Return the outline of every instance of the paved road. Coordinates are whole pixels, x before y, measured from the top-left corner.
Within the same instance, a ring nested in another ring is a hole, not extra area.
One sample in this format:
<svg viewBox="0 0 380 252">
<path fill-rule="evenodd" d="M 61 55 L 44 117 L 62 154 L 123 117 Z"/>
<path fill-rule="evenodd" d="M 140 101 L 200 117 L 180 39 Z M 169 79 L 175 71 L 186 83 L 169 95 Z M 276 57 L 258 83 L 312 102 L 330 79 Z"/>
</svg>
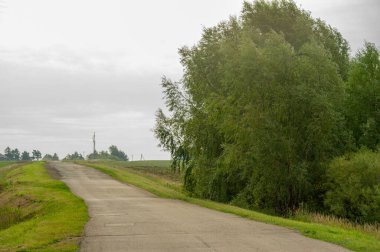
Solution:
<svg viewBox="0 0 380 252">
<path fill-rule="evenodd" d="M 51 162 L 49 172 L 66 183 L 76 195 L 84 199 L 89 208 L 90 219 L 85 228 L 85 236 L 81 246 L 81 251 L 89 251 L 93 252 L 102 251 L 110 252 L 123 251 L 187 251 L 191 252 L 204 251 L 224 251 L 228 252 L 253 251 L 290 251 L 294 252 L 329 251 L 347 251 L 338 246 L 304 237 L 296 232 L 283 228 L 249 220 L 175 200 L 163 199 L 156 197 L 149 193 L 138 188 L 121 183 L 94 169 L 67 163 Z"/>
</svg>

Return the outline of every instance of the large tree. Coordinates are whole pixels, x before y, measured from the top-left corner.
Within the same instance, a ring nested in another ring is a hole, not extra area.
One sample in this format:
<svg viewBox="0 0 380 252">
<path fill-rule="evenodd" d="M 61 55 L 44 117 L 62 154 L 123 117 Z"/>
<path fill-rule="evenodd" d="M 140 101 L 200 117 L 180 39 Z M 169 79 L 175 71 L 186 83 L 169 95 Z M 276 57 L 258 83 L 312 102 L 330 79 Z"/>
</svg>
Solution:
<svg viewBox="0 0 380 252">
<path fill-rule="evenodd" d="M 169 115 L 165 115 L 160 109 L 157 113 L 155 133 L 163 147 L 171 152 L 175 166 L 184 166 L 185 189 L 200 196 L 222 201 L 232 201 L 250 207 L 275 208 L 278 212 L 294 209 L 302 202 L 321 205 L 321 179 L 324 173 L 323 164 L 333 156 L 344 152 L 348 139 L 341 111 L 343 99 L 343 80 L 347 79 L 348 61 L 348 45 L 339 32 L 321 21 L 311 18 L 308 12 L 302 10 L 293 1 L 256 1 L 252 3 L 245 2 L 241 18 L 232 18 L 214 27 L 204 29 L 202 40 L 192 48 L 184 47 L 179 50 L 184 70 L 184 76 L 180 82 L 174 82 L 164 78 L 162 83 Z"/>
</svg>

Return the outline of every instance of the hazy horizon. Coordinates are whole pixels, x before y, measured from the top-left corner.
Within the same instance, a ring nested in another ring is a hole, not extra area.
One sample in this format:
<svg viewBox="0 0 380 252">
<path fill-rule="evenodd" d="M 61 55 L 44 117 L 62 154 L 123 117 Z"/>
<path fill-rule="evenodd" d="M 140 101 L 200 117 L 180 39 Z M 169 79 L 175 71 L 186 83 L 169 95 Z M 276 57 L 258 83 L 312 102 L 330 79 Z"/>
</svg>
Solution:
<svg viewBox="0 0 380 252">
<path fill-rule="evenodd" d="M 100 0 L 66 1 L 38 0 L 34 1 L 18 0 L 9 1 L 0 0 L 0 114 L 0 154 L 8 146 L 31 152 L 35 148 L 44 154 L 57 152 L 61 159 L 67 154 L 76 151 L 86 155 L 92 152 L 92 135 L 95 130 L 97 137 L 97 150 L 105 150 L 111 145 L 115 145 L 137 160 L 142 153 L 146 159 L 169 159 L 169 153 L 161 151 L 152 131 L 155 112 L 160 107 L 164 107 L 160 85 L 160 79 L 164 75 L 174 80 L 181 78 L 182 70 L 176 50 L 184 45 L 191 46 L 199 41 L 203 27 L 209 27 L 240 13 L 243 1 L 212 0 L 202 1 L 128 1 L 116 0 L 108 1 Z M 380 2 L 376 0 L 356 1 L 325 1 L 300 0 L 295 2 L 303 8 L 310 11 L 313 17 L 319 17 L 340 31 L 350 44 L 352 56 L 362 47 L 365 40 L 380 45 L 379 11 Z"/>
</svg>

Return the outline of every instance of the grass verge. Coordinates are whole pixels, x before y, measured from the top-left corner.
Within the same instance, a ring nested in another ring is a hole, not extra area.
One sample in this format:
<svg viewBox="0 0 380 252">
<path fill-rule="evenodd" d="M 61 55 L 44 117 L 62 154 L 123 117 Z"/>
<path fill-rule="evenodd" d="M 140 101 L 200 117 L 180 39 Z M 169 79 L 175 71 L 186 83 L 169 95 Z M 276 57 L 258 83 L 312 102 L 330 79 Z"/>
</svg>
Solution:
<svg viewBox="0 0 380 252">
<path fill-rule="evenodd" d="M 35 162 L 13 167 L 0 172 L 3 178 L 3 189 L 0 193 L 0 251 L 78 251 L 80 238 L 82 234 L 84 226 L 88 219 L 87 208 L 83 201 L 72 194 L 67 186 L 62 182 L 52 179 L 48 174 L 44 166 L 45 162 Z"/>
<path fill-rule="evenodd" d="M 151 176 L 129 168 L 113 167 L 105 162 L 100 163 L 81 161 L 76 163 L 91 167 L 105 173 L 118 180 L 144 189 L 158 196 L 166 198 L 177 199 L 212 209 L 236 215 L 253 220 L 285 227 L 295 230 L 308 237 L 325 241 L 330 242 L 355 251 L 371 252 L 380 251 L 380 241 L 375 234 L 369 233 L 354 227 L 341 227 L 332 225 L 289 219 L 265 214 L 255 211 L 249 210 L 226 204 L 191 197 L 187 195 L 182 191 L 182 187 L 177 183 L 166 180 L 156 176 Z"/>
</svg>

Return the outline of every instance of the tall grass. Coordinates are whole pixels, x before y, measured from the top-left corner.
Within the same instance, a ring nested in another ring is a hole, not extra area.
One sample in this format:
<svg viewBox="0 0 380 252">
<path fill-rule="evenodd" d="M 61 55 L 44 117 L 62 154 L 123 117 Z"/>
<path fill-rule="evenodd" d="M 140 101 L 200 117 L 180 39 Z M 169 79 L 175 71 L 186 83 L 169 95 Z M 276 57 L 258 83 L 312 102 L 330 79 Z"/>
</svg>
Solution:
<svg viewBox="0 0 380 252">
<path fill-rule="evenodd" d="M 380 223 L 366 224 L 357 223 L 350 220 L 332 215 L 307 211 L 307 210 L 300 208 L 295 213 L 292 217 L 293 219 L 298 220 L 305 222 L 312 223 L 317 223 L 341 228 L 363 232 L 373 235 L 380 240 Z"/>
<path fill-rule="evenodd" d="M 3 229 L 5 229 L 21 221 L 22 221 L 22 213 L 20 209 L 21 208 L 9 207 L 0 207 L 0 230 Z"/>
</svg>

